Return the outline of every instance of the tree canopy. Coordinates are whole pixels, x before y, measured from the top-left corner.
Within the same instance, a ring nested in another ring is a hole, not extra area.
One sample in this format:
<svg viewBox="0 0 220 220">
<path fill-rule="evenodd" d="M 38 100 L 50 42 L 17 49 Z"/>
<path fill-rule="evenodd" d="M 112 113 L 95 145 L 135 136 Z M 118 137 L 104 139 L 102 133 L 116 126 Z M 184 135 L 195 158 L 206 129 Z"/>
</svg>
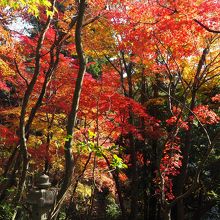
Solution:
<svg viewBox="0 0 220 220">
<path fill-rule="evenodd" d="M 79 0 L 75 1 L 47 0 L 21 0 L 17 1 L 3 0 L 0 4 L 0 171 L 0 219 L 31 219 L 31 210 L 26 198 L 28 193 L 35 185 L 36 176 L 42 173 L 49 175 L 52 186 L 58 189 L 56 202 L 47 215 L 48 220 L 63 219 L 109 219 L 152 220 L 219 219 L 220 178 L 218 170 L 220 152 L 218 147 L 220 138 L 219 128 L 220 76 L 220 1 L 212 0 L 120 0 Z"/>
</svg>

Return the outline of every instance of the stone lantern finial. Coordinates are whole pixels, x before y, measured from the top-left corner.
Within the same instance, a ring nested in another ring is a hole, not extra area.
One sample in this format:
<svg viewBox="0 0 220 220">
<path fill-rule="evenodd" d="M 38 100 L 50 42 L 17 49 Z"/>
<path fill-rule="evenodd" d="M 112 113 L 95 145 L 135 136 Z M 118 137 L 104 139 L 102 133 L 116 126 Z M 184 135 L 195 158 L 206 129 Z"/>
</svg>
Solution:
<svg viewBox="0 0 220 220">
<path fill-rule="evenodd" d="M 43 174 L 39 176 L 36 181 L 36 187 L 40 189 L 46 189 L 50 187 L 51 185 L 50 181 L 49 180 L 49 176 L 45 174 Z"/>
</svg>

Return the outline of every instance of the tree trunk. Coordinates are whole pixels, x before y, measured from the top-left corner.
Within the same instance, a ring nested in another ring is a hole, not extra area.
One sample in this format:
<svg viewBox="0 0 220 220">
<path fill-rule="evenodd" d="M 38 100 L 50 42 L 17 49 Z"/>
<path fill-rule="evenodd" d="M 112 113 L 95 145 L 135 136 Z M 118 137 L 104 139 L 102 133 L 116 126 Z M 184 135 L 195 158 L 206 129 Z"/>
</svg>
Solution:
<svg viewBox="0 0 220 220">
<path fill-rule="evenodd" d="M 132 171 L 131 182 L 131 206 L 130 220 L 136 220 L 137 218 L 137 210 L 138 192 L 138 188 L 137 171 L 136 153 L 135 143 L 134 142 L 134 138 L 132 134 L 130 134 L 130 139 L 131 155 L 131 160 L 132 168 L 131 166 Z"/>
<path fill-rule="evenodd" d="M 177 177 L 176 186 L 175 192 L 176 190 L 176 195 L 179 196 L 182 194 L 183 194 L 185 182 L 186 182 L 187 172 L 188 172 L 189 154 L 191 145 L 192 131 L 192 125 L 190 121 L 189 123 L 189 128 L 186 132 L 185 137 L 185 144 L 183 148 L 182 149 L 182 154 L 183 158 L 182 161 L 182 165 L 180 169 L 180 173 Z M 182 199 L 178 201 L 176 206 L 177 208 L 177 220 L 184 220 L 184 203 L 183 199 Z M 190 108 L 192 111 L 195 105 L 195 97 L 196 93 L 194 92 L 192 92 L 192 99 Z M 188 117 L 190 118 L 191 114 L 190 112 Z"/>
<path fill-rule="evenodd" d="M 62 185 L 57 197 L 57 203 L 56 203 L 54 208 L 51 212 L 48 219 L 56 219 L 56 215 L 59 211 L 62 204 L 65 198 L 65 196 L 71 184 L 72 176 L 74 167 L 73 162 L 72 152 L 71 151 L 74 128 L 76 121 L 77 114 L 82 85 L 86 69 L 86 59 L 83 52 L 81 35 L 83 19 L 84 19 L 84 15 L 86 7 L 86 0 L 81 0 L 78 7 L 78 15 L 76 25 L 75 36 L 76 50 L 79 61 L 79 67 L 78 74 L 76 82 L 75 87 L 72 103 L 71 110 L 68 117 L 67 128 L 67 135 L 64 148 L 65 152 L 65 172 Z"/>
<path fill-rule="evenodd" d="M 14 200 L 16 204 L 20 201 L 25 184 L 28 165 L 28 156 L 26 142 L 25 121 L 26 113 L 28 105 L 32 92 L 37 81 L 38 76 L 40 72 L 40 59 L 41 61 L 40 51 L 47 31 L 51 22 L 52 17 L 50 16 L 49 16 L 46 23 L 44 28 L 39 38 L 36 50 L 35 67 L 34 73 L 30 83 L 29 83 L 23 99 L 20 116 L 19 128 L 20 146 L 20 153 L 22 156 L 22 172 L 19 182 L 17 193 Z M 54 11 L 54 8 L 55 0 L 53 0 L 52 7 Z"/>
<path fill-rule="evenodd" d="M 164 220 L 171 220 L 171 210 L 172 209 L 168 208 L 163 209 L 162 207 L 161 212 L 161 219 Z"/>
<path fill-rule="evenodd" d="M 122 218 L 125 219 L 126 219 L 126 212 L 124 204 L 124 200 L 122 195 L 120 182 L 118 176 L 118 171 L 116 170 L 112 172 L 113 178 L 114 179 L 117 192 L 118 196 L 119 203 L 122 215 Z M 110 171 L 112 168 L 110 162 L 107 157 L 103 154 L 103 156 L 109 168 Z"/>
</svg>

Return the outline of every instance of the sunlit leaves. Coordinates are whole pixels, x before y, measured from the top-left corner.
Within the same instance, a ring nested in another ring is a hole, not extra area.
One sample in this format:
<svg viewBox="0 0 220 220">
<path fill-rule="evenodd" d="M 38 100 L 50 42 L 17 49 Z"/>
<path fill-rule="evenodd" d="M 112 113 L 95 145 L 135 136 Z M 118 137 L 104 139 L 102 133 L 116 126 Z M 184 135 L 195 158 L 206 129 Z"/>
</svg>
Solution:
<svg viewBox="0 0 220 220">
<path fill-rule="evenodd" d="M 220 120 L 219 116 L 214 112 L 211 110 L 210 110 L 208 106 L 200 105 L 195 108 L 194 109 L 193 111 L 194 113 L 203 124 L 208 124 L 210 125 L 218 123 Z"/>
<path fill-rule="evenodd" d="M 0 6 L 5 7 L 10 7 L 16 9 L 21 9 L 27 7 L 28 11 L 36 16 L 40 15 L 39 14 L 39 7 L 41 6 L 45 6 L 46 8 L 50 8 L 51 6 L 51 2 L 48 0 L 22 0 L 16 1 L 12 0 L 4 0 L 0 2 Z M 46 11 L 49 13 L 49 10 Z"/>
<path fill-rule="evenodd" d="M 114 168 L 120 169 L 127 168 L 127 165 L 123 162 L 122 158 L 118 157 L 115 153 L 113 156 L 113 159 L 111 163 L 111 166 Z"/>
</svg>

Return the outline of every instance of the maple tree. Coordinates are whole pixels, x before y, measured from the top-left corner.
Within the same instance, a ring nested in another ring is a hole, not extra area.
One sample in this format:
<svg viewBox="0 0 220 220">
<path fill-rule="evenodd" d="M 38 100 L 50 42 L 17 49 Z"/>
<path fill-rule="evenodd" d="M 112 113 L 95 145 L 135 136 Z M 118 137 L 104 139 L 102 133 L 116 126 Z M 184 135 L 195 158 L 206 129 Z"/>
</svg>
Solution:
<svg viewBox="0 0 220 220">
<path fill-rule="evenodd" d="M 1 171 L 3 175 L 0 192 L 1 201 L 8 201 L 14 205 L 16 219 L 21 215 L 18 203 L 25 205 L 25 196 L 28 190 L 27 186 L 34 175 L 42 172 L 49 175 L 54 185 L 60 187 L 56 202 L 47 219 L 57 219 L 63 203 L 67 205 L 66 218 L 70 219 L 82 215 L 88 219 L 96 215 L 96 198 L 99 193 L 113 197 L 114 203 L 119 204 L 120 209 L 119 214 L 124 219 L 176 219 L 181 220 L 193 215 L 201 217 L 218 203 L 219 189 L 210 186 L 210 178 L 217 174 L 212 164 L 217 163 L 219 151 L 217 145 L 219 138 L 219 82 L 220 78 L 219 27 L 220 2 L 212 0 L 192 1 L 185 0 L 171 1 L 156 0 L 122 1 L 87 0 L 75 1 L 1 1 L 0 6 L 1 31 L 0 44 L 0 124 Z M 76 208 L 80 203 L 81 190 L 87 191 L 88 200 L 81 212 Z M 25 22 L 22 32 L 18 31 L 10 24 L 16 21 L 16 17 L 22 18 Z M 188 207 L 192 201 L 194 205 L 190 211 Z M 202 210 L 207 203 L 209 209 Z"/>
</svg>

